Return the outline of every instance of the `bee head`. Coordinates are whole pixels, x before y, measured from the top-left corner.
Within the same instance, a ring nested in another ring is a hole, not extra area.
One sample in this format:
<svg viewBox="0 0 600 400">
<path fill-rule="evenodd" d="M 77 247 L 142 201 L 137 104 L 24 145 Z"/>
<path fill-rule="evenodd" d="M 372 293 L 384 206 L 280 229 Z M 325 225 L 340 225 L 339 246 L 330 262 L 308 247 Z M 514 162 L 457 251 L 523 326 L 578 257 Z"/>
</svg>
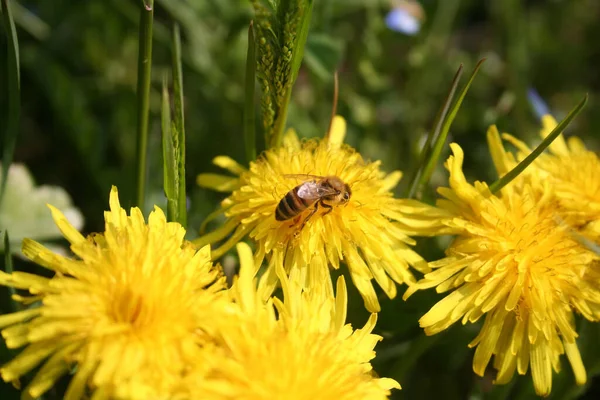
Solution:
<svg viewBox="0 0 600 400">
<path fill-rule="evenodd" d="M 343 193 L 342 199 L 344 203 L 348 202 L 350 198 L 352 193 L 351 189 L 348 184 L 344 184 L 344 189 L 345 189 Z"/>
</svg>

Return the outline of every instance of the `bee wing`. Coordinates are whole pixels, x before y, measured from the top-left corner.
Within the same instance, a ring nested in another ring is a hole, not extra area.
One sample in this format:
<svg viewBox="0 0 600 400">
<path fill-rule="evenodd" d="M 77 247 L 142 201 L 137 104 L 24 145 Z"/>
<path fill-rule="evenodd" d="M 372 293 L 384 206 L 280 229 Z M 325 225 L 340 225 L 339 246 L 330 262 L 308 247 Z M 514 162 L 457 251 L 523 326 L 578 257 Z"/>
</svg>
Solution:
<svg viewBox="0 0 600 400">
<path fill-rule="evenodd" d="M 319 190 L 319 186 L 316 182 L 312 181 L 310 182 L 306 182 L 301 185 L 298 189 L 297 193 L 298 197 L 308 200 L 316 200 L 320 198 Z"/>
<path fill-rule="evenodd" d="M 337 192 L 334 188 L 325 187 L 316 182 L 312 181 L 303 184 L 299 187 L 297 193 L 298 197 L 308 200 L 314 201 L 319 199 L 324 196 L 337 194 Z"/>
</svg>

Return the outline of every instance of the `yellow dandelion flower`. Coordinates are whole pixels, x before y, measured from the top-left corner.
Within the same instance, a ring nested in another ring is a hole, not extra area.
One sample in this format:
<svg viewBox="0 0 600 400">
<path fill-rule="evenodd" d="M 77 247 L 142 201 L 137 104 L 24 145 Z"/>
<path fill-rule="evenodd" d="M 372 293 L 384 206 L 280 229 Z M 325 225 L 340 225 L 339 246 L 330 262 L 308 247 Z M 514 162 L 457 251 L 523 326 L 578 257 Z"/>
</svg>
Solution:
<svg viewBox="0 0 600 400">
<path fill-rule="evenodd" d="M 588 150 L 579 137 L 571 137 L 566 140 L 561 134 L 551 145 L 548 152 L 537 158 L 530 171 L 540 179 L 549 181 L 553 188 L 554 195 L 559 202 L 561 215 L 569 215 L 577 228 L 592 236 L 596 240 L 600 239 L 600 160 L 596 153 Z M 545 115 L 542 119 L 543 128 L 540 132 L 543 139 L 557 126 L 556 120 L 549 115 Z M 518 155 L 522 158 L 526 157 L 531 151 L 526 144 L 509 135 L 505 135 L 505 138 L 518 147 L 522 152 Z"/>
<path fill-rule="evenodd" d="M 77 366 L 65 396 L 66 400 L 84 398 L 92 389 L 95 398 L 150 399 L 168 393 L 170 385 L 176 383 L 197 355 L 202 343 L 210 339 L 220 314 L 217 304 L 229 302 L 221 271 L 211 264 L 209 247 L 196 251 L 191 243 L 184 241 L 185 229 L 178 224 L 168 222 L 159 207 L 150 214 L 147 225 L 140 210 L 132 207 L 130 216 L 120 207 L 117 190 L 113 187 L 110 196 L 110 211 L 105 212 L 106 232 L 85 238 L 71 226 L 60 211 L 50 206 L 55 221 L 65 238 L 69 240 L 75 258 L 65 258 L 28 239 L 23 242 L 23 253 L 36 263 L 56 273 L 51 279 L 23 272 L 0 273 L 0 284 L 28 290 L 32 297 L 16 297 L 27 305 L 39 301 L 42 305 L 0 317 L 1 332 L 9 348 L 27 347 L 11 361 L 0 368 L 0 374 L 5 381 L 15 381 L 38 365 L 42 366 L 24 392 L 32 398 L 40 397 L 62 376 L 70 373 L 72 367 Z"/>
<path fill-rule="evenodd" d="M 411 234 L 426 234 L 440 229 L 438 225 L 440 211 L 414 200 L 394 198 L 391 192 L 402 176 L 399 170 L 386 175 L 380 168 L 380 162 L 365 162 L 355 150 L 342 143 L 345 132 L 345 120 L 336 116 L 328 139 L 300 142 L 292 130 L 286 134 L 283 147 L 266 151 L 247 171 L 228 157 L 217 157 L 214 163 L 227 169 L 239 177 L 227 177 L 211 174 L 203 174 L 198 177 L 199 185 L 223 191 L 234 191 L 221 205 L 227 220 L 221 228 L 199 239 L 198 245 L 213 243 L 231 235 L 220 247 L 213 250 L 213 258 L 217 259 L 247 234 L 257 242 L 256 265 L 260 266 L 266 255 L 268 260 L 267 277 L 259 283 L 268 288 L 263 292 L 270 296 L 278 281 L 276 266 L 284 265 L 286 272 L 301 282 L 304 288 L 326 283 L 333 293 L 328 264 L 337 269 L 342 259 L 347 264 L 354 284 L 360 292 L 369 311 L 378 312 L 380 307 L 372 282 L 373 278 L 391 299 L 396 296 L 396 283 L 411 283 L 415 281 L 409 265 L 422 272 L 430 270 L 427 264 L 410 246 L 414 244 Z M 337 176 L 340 189 L 320 186 L 318 177 Z M 302 201 L 304 188 L 307 194 L 316 192 L 339 197 L 339 201 L 329 198 L 319 202 L 320 195 Z M 306 185 L 294 195 L 287 193 L 307 181 Z"/>
<path fill-rule="evenodd" d="M 230 317 L 234 322 L 231 327 L 222 331 L 220 353 L 209 358 L 203 357 L 201 364 L 201 377 L 190 379 L 192 398 L 251 400 L 268 400 L 272 399 L 291 400 L 369 400 L 386 399 L 392 388 L 401 388 L 396 381 L 388 378 L 379 378 L 374 375 L 370 361 L 375 356 L 374 347 L 381 337 L 371 333 L 376 323 L 376 314 L 372 314 L 365 326 L 355 330 L 345 322 L 347 309 L 347 293 L 343 277 L 338 280 L 336 297 L 330 296 L 320 287 L 303 290 L 297 282 L 288 279 L 281 265 L 277 271 L 280 277 L 284 295 L 284 302 L 274 297 L 265 303 L 253 277 L 255 271 L 252 253 L 248 245 L 240 242 L 238 249 L 241 261 L 240 275 L 230 292 L 236 304 L 235 312 L 230 312 Z M 207 373 L 207 363 L 211 368 Z"/>
<path fill-rule="evenodd" d="M 448 159 L 446 166 L 450 173 L 450 188 L 442 188 L 438 191 L 445 199 L 438 201 L 439 206 L 453 213 L 455 217 L 445 222 L 459 235 L 446 252 L 446 258 L 430 263 L 434 270 L 406 292 L 405 299 L 417 290 L 435 287 L 438 293 L 452 291 L 419 320 L 428 335 L 436 334 L 461 319 L 463 324 L 476 321 L 485 315 L 485 320 L 480 332 L 469 346 L 476 347 L 473 363 L 474 372 L 482 376 L 493 355 L 493 367 L 498 371 L 495 383 L 504 384 L 511 380 L 515 370 L 520 374 L 525 374 L 530 366 L 536 394 L 544 396 L 550 394 L 552 383 L 552 370 L 559 372 L 560 355 L 566 353 L 578 384 L 586 383 L 586 374 L 576 342 L 577 335 L 574 322 L 574 311 L 596 322 L 600 317 L 600 272 L 594 262 L 599 257 L 573 239 L 568 227 L 556 218 L 557 203 L 553 200 L 552 185 L 536 180 L 535 185 L 544 185 L 544 190 L 535 187 L 525 175 L 505 187 L 497 194 L 492 194 L 485 183 L 468 184 L 462 171 L 463 151 L 457 144 L 451 144 L 453 155 Z M 488 133 L 491 154 L 500 176 L 511 169 L 515 161 L 513 155 L 505 152 L 496 129 L 492 127 Z"/>
</svg>

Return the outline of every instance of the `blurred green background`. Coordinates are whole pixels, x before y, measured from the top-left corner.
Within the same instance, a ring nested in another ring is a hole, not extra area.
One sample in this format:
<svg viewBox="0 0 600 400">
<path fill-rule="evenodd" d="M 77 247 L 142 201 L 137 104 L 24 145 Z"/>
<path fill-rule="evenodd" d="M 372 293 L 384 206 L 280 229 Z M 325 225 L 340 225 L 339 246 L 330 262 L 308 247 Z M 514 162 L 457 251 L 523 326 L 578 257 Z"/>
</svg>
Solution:
<svg viewBox="0 0 600 400">
<path fill-rule="evenodd" d="M 402 169 L 407 177 L 416 165 L 419 149 L 460 63 L 464 64 L 467 75 L 481 57 L 487 59 L 466 98 L 451 131 L 451 140 L 459 143 L 466 152 L 465 169 L 469 179 L 495 180 L 484 134 L 490 123 L 531 143 L 537 140 L 538 119 L 527 97 L 528 89 L 535 88 L 559 120 L 588 92 L 591 100 L 567 132 L 581 136 L 590 148 L 599 148 L 600 114 L 596 113 L 600 88 L 600 2 L 593 0 L 519 1 L 421 0 L 424 13 L 423 25 L 417 35 L 407 35 L 386 27 L 386 16 L 395 4 L 386 0 L 316 0 L 303 68 L 294 89 L 288 122 L 303 137 L 322 136 L 328 126 L 333 92 L 333 70 L 339 70 L 340 94 L 338 112 L 348 120 L 347 141 L 370 160 L 382 159 L 384 170 Z M 139 0 L 72 1 L 67 0 L 13 2 L 21 53 L 22 121 L 14 161 L 27 164 L 38 183 L 64 186 L 86 218 L 85 232 L 101 231 L 111 185 L 117 185 L 124 207 L 134 203 L 137 53 Z M 219 172 L 210 162 L 215 155 L 226 154 L 243 163 L 242 116 L 247 27 L 253 13 L 246 0 L 156 0 L 150 128 L 148 203 L 164 205 L 160 129 L 160 89 L 163 74 L 171 69 L 169 26 L 176 19 L 182 27 L 187 148 L 187 186 L 190 199 L 189 234 L 193 239 L 202 220 L 216 208 L 223 195 L 198 188 L 194 180 L 199 172 Z M 530 376 L 515 378 L 510 386 L 492 387 L 493 370 L 484 379 L 475 376 L 471 367 L 473 351 L 466 347 L 479 330 L 479 325 L 457 326 L 433 337 L 425 337 L 416 321 L 441 297 L 431 291 L 413 296 L 408 302 L 383 300 L 377 331 L 384 336 L 374 362 L 378 375 L 396 378 L 404 388 L 392 397 L 400 399 L 535 399 Z M 600 327 L 579 321 L 579 343 L 589 377 L 588 387 L 576 388 L 565 356 L 562 360 L 563 370 L 554 380 L 552 399 L 593 398 L 600 396 L 600 380 L 591 378 L 600 372 Z M 4 132 L 7 110 L 6 67 L 7 45 L 5 36 L 0 35 L 0 131 Z M 360 327 L 367 318 L 359 295 L 351 291 L 350 319 Z M 442 254 L 440 240 L 427 240 L 418 245 L 422 254 L 431 261 Z M 432 179 L 431 188 L 446 184 L 447 175 L 441 164 Z M 17 392 L 5 384 L 0 398 L 14 398 Z M 60 398 L 60 387 L 43 398 Z M 17 260 L 17 268 L 33 268 Z M 396 192 L 404 194 L 406 179 Z M 433 200 L 433 190 L 425 198 Z"/>
</svg>

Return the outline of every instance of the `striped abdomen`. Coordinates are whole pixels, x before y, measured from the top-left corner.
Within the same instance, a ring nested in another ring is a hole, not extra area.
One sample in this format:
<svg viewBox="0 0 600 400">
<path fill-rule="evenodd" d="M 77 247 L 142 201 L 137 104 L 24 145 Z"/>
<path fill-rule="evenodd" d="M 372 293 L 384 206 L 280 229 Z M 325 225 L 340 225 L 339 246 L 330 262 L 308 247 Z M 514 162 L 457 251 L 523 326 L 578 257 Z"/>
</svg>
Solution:
<svg viewBox="0 0 600 400">
<path fill-rule="evenodd" d="M 301 213 L 313 204 L 314 204 L 316 200 L 304 199 L 298 196 L 298 189 L 303 185 L 299 185 L 294 188 L 287 193 L 280 201 L 277 207 L 275 212 L 276 220 L 281 221 L 288 220 L 295 217 Z"/>
</svg>

